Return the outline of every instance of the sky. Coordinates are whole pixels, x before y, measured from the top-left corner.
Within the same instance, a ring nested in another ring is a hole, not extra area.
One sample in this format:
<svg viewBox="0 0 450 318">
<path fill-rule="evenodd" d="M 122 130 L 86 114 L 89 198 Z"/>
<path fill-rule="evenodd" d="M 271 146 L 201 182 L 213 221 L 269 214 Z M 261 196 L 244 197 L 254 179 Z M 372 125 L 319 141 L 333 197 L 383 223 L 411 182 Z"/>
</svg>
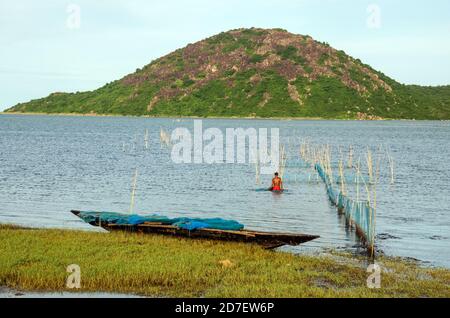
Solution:
<svg viewBox="0 0 450 318">
<path fill-rule="evenodd" d="M 0 0 L 0 111 L 19 103 L 46 96 L 53 92 L 72 92 L 96 89 L 131 72 L 172 51 L 223 31 L 244 27 L 281 28 L 297 34 L 306 34 L 345 52 L 402 83 L 426 85 L 450 85 L 450 0 L 425 1 L 379 0 L 216 0 L 71 0 Z"/>
</svg>

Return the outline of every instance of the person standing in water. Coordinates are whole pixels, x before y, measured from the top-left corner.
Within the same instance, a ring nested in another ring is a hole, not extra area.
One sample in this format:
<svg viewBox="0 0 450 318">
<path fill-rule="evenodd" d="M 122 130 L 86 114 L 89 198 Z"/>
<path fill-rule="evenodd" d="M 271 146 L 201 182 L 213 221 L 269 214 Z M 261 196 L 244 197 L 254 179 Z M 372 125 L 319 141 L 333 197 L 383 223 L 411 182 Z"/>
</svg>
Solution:
<svg viewBox="0 0 450 318">
<path fill-rule="evenodd" d="M 272 185 L 270 189 L 270 191 L 282 191 L 283 189 L 283 184 L 282 180 L 279 176 L 278 171 L 277 173 L 276 171 L 275 176 L 272 180 Z"/>
</svg>

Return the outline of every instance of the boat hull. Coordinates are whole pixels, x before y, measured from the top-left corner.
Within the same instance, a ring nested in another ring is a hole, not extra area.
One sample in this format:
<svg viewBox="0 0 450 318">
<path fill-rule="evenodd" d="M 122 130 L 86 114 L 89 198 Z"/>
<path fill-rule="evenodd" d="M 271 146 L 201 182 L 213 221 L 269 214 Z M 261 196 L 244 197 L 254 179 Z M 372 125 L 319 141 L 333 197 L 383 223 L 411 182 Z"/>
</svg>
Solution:
<svg viewBox="0 0 450 318">
<path fill-rule="evenodd" d="M 137 225 L 122 225 L 107 223 L 102 223 L 98 217 L 95 221 L 88 223 L 94 226 L 98 226 L 103 228 L 108 231 L 121 231 L 134 232 L 148 234 L 155 234 L 196 239 L 204 239 L 250 243 L 257 244 L 267 249 L 272 249 L 286 245 L 296 246 L 318 238 L 319 236 L 303 234 L 279 233 L 266 232 L 243 230 L 238 231 L 207 229 L 198 229 L 194 231 L 185 230 L 172 225 L 167 225 L 154 222 L 148 222 Z M 71 210 L 73 214 L 78 216 L 81 211 Z"/>
</svg>

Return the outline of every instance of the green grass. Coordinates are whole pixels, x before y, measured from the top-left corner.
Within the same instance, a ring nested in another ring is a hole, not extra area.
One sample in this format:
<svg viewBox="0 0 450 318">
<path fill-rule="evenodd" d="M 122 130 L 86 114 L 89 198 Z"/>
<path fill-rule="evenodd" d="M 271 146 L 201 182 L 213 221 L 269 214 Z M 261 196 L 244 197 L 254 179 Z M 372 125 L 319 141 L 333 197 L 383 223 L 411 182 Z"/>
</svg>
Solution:
<svg viewBox="0 0 450 318">
<path fill-rule="evenodd" d="M 64 291 L 67 274 L 66 269 L 69 264 L 78 264 L 81 268 L 81 292 L 109 292 L 134 293 L 151 296 L 194 297 L 450 297 L 450 271 L 443 269 L 420 268 L 416 264 L 400 260 L 382 258 L 378 261 L 386 272 L 382 273 L 381 289 L 375 290 L 366 287 L 367 274 L 363 260 L 349 256 L 327 257 L 297 256 L 288 253 L 268 251 L 257 246 L 213 241 L 181 239 L 161 236 L 124 233 L 100 233 L 54 230 L 34 230 L 4 226 L 0 228 L 0 240 L 2 244 L 0 251 L 0 286 L 26 291 Z M 231 262 L 232 266 L 224 266 L 221 261 Z"/>
</svg>

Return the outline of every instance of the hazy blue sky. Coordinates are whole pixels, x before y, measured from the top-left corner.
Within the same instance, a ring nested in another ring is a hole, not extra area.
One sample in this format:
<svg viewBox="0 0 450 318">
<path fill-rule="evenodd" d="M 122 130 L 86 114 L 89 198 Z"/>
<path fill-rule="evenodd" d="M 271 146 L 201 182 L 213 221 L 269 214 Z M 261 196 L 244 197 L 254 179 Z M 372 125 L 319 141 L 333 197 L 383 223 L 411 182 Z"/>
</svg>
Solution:
<svg viewBox="0 0 450 318">
<path fill-rule="evenodd" d="M 121 77 L 173 50 L 220 32 L 241 27 L 280 27 L 294 33 L 311 35 L 315 39 L 327 42 L 383 72 L 401 82 L 428 85 L 450 84 L 450 0 L 418 1 L 387 0 L 383 1 L 347 0 L 189 0 L 166 0 L 162 1 L 140 0 L 76 0 L 72 1 L 54 0 L 0 0 L 0 110 L 24 101 L 45 96 L 54 91 L 78 91 L 95 89 L 106 83 Z M 77 24 L 76 6 L 80 8 L 80 23 Z"/>
</svg>

